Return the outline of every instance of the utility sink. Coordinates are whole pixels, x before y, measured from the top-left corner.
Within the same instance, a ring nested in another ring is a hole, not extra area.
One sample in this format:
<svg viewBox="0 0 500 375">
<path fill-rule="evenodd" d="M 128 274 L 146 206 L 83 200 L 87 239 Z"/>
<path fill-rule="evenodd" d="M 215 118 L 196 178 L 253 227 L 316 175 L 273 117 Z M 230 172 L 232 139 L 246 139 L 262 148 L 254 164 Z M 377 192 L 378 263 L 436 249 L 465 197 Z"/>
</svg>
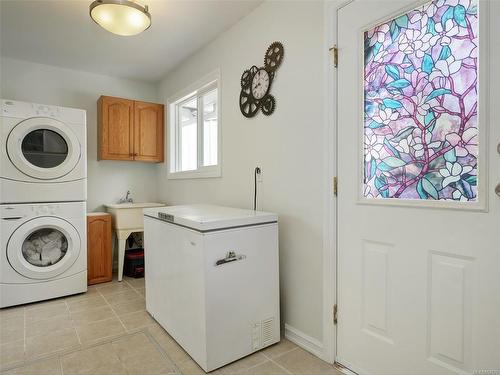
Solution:
<svg viewBox="0 0 500 375">
<path fill-rule="evenodd" d="M 107 211 L 111 214 L 113 227 L 116 233 L 118 241 L 118 281 L 122 281 L 126 242 L 131 233 L 136 232 L 143 232 L 144 223 L 143 216 L 143 209 L 146 208 L 166 206 L 164 205 L 166 204 L 146 202 L 148 203 L 127 203 L 111 204 L 105 205 Z"/>
<path fill-rule="evenodd" d="M 164 205 L 166 204 L 146 202 L 148 203 L 131 203 L 109 204 L 105 206 L 108 212 L 112 215 L 113 227 L 117 230 L 130 230 L 135 229 L 142 232 L 143 224 L 143 209 L 146 208 L 166 206 Z"/>
</svg>

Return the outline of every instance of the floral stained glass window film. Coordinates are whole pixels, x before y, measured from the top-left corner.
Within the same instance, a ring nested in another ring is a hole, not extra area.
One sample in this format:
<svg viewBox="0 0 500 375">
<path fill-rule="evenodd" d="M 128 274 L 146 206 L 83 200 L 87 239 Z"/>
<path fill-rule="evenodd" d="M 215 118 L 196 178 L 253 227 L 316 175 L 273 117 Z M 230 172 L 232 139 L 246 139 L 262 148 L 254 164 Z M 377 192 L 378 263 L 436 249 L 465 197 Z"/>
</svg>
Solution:
<svg viewBox="0 0 500 375">
<path fill-rule="evenodd" d="M 370 199 L 387 198 L 419 200 L 477 201 L 478 139 L 478 39 L 479 24 L 477 0 L 434 0 L 364 32 L 364 197 Z"/>
</svg>

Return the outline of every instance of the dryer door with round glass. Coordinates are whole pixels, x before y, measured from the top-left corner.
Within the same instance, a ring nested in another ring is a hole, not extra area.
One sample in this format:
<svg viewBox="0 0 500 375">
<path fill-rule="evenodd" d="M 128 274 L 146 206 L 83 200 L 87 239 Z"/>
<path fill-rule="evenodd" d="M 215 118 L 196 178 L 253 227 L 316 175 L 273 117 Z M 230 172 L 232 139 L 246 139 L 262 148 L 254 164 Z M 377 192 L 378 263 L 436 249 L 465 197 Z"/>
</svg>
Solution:
<svg viewBox="0 0 500 375">
<path fill-rule="evenodd" d="M 77 259 L 80 253 L 81 247 L 81 239 L 75 228 L 68 222 L 63 219 L 55 217 L 38 217 L 24 223 L 15 230 L 8 242 L 7 247 L 7 255 L 9 262 L 18 273 L 26 277 L 34 279 L 48 279 L 59 275 L 69 269 Z"/>
<path fill-rule="evenodd" d="M 51 180 L 63 177 L 72 171 L 77 165 L 81 157 L 81 147 L 77 137 L 70 127 L 64 123 L 50 118 L 37 117 L 28 119 L 21 122 L 14 127 L 10 133 L 7 140 L 7 150 L 9 158 L 18 170 L 30 177 L 43 180 Z"/>
</svg>

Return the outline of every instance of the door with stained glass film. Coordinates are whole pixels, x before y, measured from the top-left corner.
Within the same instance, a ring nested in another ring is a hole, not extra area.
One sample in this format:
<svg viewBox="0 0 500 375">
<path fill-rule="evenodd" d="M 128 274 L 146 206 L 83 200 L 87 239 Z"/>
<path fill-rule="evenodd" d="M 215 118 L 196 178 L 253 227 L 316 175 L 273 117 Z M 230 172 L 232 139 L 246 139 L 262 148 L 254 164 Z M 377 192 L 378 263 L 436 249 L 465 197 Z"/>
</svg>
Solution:
<svg viewBox="0 0 500 375">
<path fill-rule="evenodd" d="M 500 200 L 493 190 L 500 179 L 500 157 L 496 152 L 500 136 L 498 123 L 500 95 L 500 76 L 495 66 L 499 58 L 500 26 L 496 19 L 500 14 L 500 2 L 476 0 L 395 1 L 356 0 L 340 8 L 337 15 L 339 60 L 338 68 L 338 304 L 337 360 L 360 374 L 470 374 L 500 368 L 498 352 L 500 345 L 500 319 L 500 283 L 497 268 L 500 263 Z"/>
</svg>

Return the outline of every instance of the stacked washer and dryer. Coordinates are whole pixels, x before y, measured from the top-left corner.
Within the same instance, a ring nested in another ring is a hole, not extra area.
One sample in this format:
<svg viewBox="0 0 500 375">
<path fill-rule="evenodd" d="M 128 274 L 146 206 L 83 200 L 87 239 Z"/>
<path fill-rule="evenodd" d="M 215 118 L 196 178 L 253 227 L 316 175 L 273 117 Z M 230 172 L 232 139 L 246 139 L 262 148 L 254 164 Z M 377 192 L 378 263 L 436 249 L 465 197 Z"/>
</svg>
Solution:
<svg viewBox="0 0 500 375">
<path fill-rule="evenodd" d="M 1 100 L 0 127 L 0 244 L 0 308 L 84 292 L 87 290 L 86 213 L 86 112 L 82 110 L 8 100 Z"/>
</svg>

